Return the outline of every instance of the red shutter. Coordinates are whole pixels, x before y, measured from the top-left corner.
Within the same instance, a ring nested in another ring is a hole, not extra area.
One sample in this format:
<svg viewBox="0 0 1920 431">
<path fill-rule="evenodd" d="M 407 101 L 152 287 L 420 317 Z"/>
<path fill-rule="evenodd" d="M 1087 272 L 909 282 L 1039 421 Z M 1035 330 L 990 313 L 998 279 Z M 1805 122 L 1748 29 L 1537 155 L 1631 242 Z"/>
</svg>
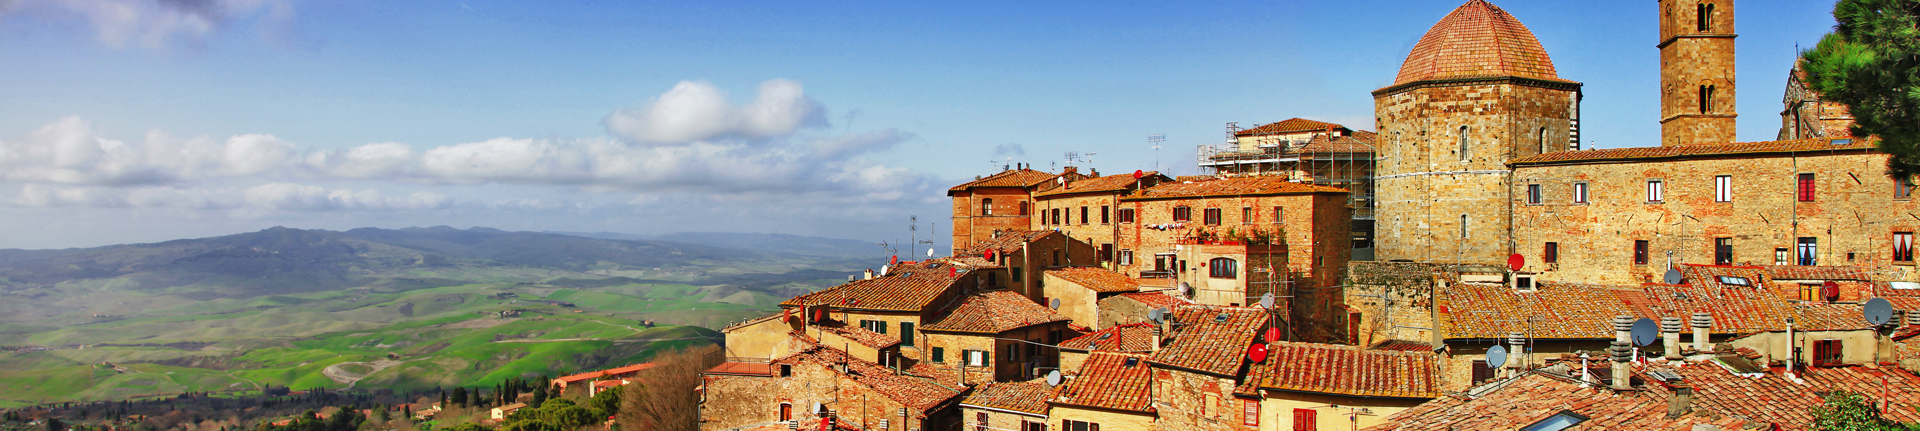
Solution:
<svg viewBox="0 0 1920 431">
<path fill-rule="evenodd" d="M 1294 409 L 1294 422 L 1293 431 L 1317 431 L 1317 412 L 1310 409 Z"/>
<path fill-rule="evenodd" d="M 1259 400 L 1242 400 L 1245 403 L 1243 425 L 1256 426 L 1258 425 L 1260 406 Z"/>
</svg>

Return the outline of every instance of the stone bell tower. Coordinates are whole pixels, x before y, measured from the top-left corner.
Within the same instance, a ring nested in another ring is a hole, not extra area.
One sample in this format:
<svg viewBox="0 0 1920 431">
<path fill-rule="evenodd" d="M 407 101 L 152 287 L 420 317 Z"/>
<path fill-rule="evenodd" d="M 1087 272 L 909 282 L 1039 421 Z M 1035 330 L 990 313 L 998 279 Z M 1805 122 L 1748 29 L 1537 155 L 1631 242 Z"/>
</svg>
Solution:
<svg viewBox="0 0 1920 431">
<path fill-rule="evenodd" d="M 1730 143 L 1736 139 L 1735 18 L 1733 0 L 1659 0 L 1659 43 L 1661 66 L 1661 100 L 1662 146 Z"/>
</svg>

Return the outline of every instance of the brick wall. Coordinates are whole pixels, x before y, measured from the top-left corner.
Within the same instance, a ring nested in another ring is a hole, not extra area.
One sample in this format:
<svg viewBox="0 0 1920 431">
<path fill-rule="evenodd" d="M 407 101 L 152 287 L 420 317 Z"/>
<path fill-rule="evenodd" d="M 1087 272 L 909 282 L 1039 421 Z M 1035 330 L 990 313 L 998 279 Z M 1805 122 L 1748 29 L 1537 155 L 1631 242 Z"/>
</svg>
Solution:
<svg viewBox="0 0 1920 431">
<path fill-rule="evenodd" d="M 990 187 L 951 192 L 952 210 L 952 247 L 956 254 L 972 247 L 976 242 L 991 238 L 995 231 L 1026 231 L 1030 225 L 1029 216 L 1020 214 L 1020 204 L 1026 202 L 1031 208 L 1032 200 L 1027 189 L 1019 187 Z M 986 214 L 986 200 L 991 200 L 991 215 Z"/>
<path fill-rule="evenodd" d="M 1103 246 L 1118 249 L 1119 224 L 1115 223 L 1116 211 L 1120 206 L 1117 193 L 1088 193 L 1084 194 L 1049 196 L 1038 198 L 1036 206 L 1038 214 L 1046 214 L 1046 217 L 1032 217 L 1029 228 L 1033 230 L 1057 230 L 1079 241 L 1086 242 L 1095 250 L 1101 250 Z M 1052 213 L 1059 210 L 1061 223 L 1053 224 Z M 1076 260 L 1076 266 L 1094 266 L 1094 262 L 1090 260 L 1084 262 Z M 1107 266 L 1103 255 L 1099 266 Z M 1106 214 L 1103 218 L 1103 208 Z"/>
<path fill-rule="evenodd" d="M 706 393 L 702 403 L 702 430 L 721 430 L 777 421 L 781 403 L 791 404 L 791 419 L 819 419 L 810 411 L 815 403 L 823 404 L 839 416 L 840 423 L 863 424 L 869 428 L 878 428 L 879 419 L 890 419 L 896 429 L 918 428 L 920 421 L 927 418 L 917 409 L 907 408 L 909 428 L 900 428 L 899 409 L 905 406 L 818 363 L 804 362 L 792 366 L 792 377 L 704 376 Z"/>
<path fill-rule="evenodd" d="M 1161 368 L 1155 368 L 1154 372 L 1156 385 L 1154 405 L 1160 416 L 1155 429 L 1168 430 L 1217 430 L 1222 431 L 1238 429 L 1243 417 L 1243 404 L 1231 394 L 1236 385 L 1234 380 L 1184 371 Z"/>
<path fill-rule="evenodd" d="M 1444 269 L 1443 265 L 1415 263 L 1355 262 L 1350 265 L 1350 283 L 1345 292 L 1347 305 L 1361 314 L 1357 344 L 1366 345 L 1388 340 L 1398 340 L 1434 343 L 1433 287 Z"/>
<path fill-rule="evenodd" d="M 1661 11 L 1660 28 L 1662 145 L 1716 144 L 1734 142 L 1736 136 L 1734 6 L 1733 0 L 1716 0 L 1708 2 L 1714 6 L 1708 28 L 1700 29 L 1701 0 L 1661 0 L 1659 6 Z M 1702 86 L 1712 86 L 1710 104 L 1703 106 Z"/>
</svg>

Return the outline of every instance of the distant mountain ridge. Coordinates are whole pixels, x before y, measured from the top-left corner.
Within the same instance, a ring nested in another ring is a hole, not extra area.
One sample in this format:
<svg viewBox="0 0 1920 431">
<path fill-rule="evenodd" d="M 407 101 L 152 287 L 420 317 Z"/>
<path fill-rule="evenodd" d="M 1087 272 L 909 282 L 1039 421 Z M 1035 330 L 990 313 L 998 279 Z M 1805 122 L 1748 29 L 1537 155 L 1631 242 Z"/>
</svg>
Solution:
<svg viewBox="0 0 1920 431">
<path fill-rule="evenodd" d="M 609 232 L 570 232 L 548 231 L 546 233 L 619 240 L 652 240 L 691 244 L 698 244 L 754 251 L 851 258 L 886 258 L 887 254 L 881 247 L 869 241 L 769 233 L 701 232 L 686 232 L 658 235 L 647 235 Z"/>
</svg>

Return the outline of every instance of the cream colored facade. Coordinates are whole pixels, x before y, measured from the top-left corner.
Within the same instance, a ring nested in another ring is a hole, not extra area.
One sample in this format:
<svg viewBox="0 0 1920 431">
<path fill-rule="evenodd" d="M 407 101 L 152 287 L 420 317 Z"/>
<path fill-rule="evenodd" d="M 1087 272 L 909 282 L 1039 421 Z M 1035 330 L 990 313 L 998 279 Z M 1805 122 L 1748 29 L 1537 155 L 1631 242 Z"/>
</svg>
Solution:
<svg viewBox="0 0 1920 431">
<path fill-rule="evenodd" d="M 1102 430 L 1150 430 L 1155 429 L 1155 415 L 1150 413 L 1131 412 L 1080 407 L 1055 403 L 1049 410 L 1049 430 L 1058 430 L 1064 420 L 1069 420 L 1099 424 Z"/>
<path fill-rule="evenodd" d="M 1264 391 L 1267 396 L 1260 401 L 1258 429 L 1264 431 L 1293 431 L 1303 428 L 1296 425 L 1299 420 L 1306 417 L 1301 411 L 1311 411 L 1314 427 L 1305 429 L 1326 430 L 1337 430 L 1362 429 L 1381 424 L 1388 417 L 1418 405 L 1428 400 L 1356 398 L 1336 395 Z"/>
</svg>

